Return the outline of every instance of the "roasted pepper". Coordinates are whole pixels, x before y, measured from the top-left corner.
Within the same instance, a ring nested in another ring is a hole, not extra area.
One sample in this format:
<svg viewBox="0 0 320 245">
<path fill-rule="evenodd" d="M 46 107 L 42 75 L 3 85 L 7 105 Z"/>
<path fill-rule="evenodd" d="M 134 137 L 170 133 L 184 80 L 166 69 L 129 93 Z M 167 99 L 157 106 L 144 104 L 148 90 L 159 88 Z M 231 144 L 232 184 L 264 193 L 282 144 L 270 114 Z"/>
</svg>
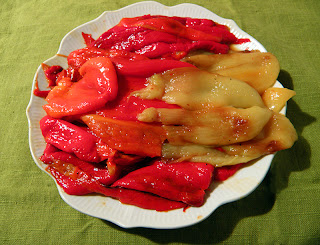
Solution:
<svg viewBox="0 0 320 245">
<path fill-rule="evenodd" d="M 57 65 L 51 66 L 49 66 L 43 63 L 42 64 L 42 68 L 44 72 L 46 78 L 48 82 L 48 86 L 51 87 L 56 86 L 56 82 L 59 75 L 63 70 L 64 69 L 60 66 L 55 66 Z"/>
<path fill-rule="evenodd" d="M 160 126 L 154 125 L 150 125 L 142 123 L 131 121 L 125 121 L 108 118 L 93 114 L 89 114 L 81 117 L 85 124 L 99 137 L 112 148 L 123 152 L 127 154 L 132 154 L 142 156 L 147 156 L 152 157 L 161 156 L 162 143 L 165 139 L 165 132 Z"/>
<path fill-rule="evenodd" d="M 152 18 L 148 19 L 140 20 L 135 23 L 131 24 L 134 26 L 142 27 L 147 28 L 153 30 L 165 32 L 181 37 L 191 40 L 196 41 L 201 40 L 205 40 L 219 42 L 221 41 L 221 36 L 213 34 L 206 33 L 198 30 L 188 28 L 176 20 L 168 18 L 158 17 L 160 18 Z"/>
<path fill-rule="evenodd" d="M 168 211 L 174 209 L 183 208 L 187 206 L 184 203 L 166 199 L 161 197 L 139 191 L 122 188 L 109 188 L 104 185 L 96 178 L 89 173 L 82 169 L 82 162 L 79 166 L 79 160 L 75 160 L 73 156 L 67 153 L 61 152 L 57 152 L 50 155 L 46 155 L 47 159 L 43 159 L 48 165 L 48 170 L 54 177 L 66 193 L 72 195 L 83 195 L 91 193 L 97 193 L 117 199 L 123 203 L 137 206 L 146 209 L 161 211 Z"/>
<path fill-rule="evenodd" d="M 47 144 L 51 144 L 61 150 L 74 154 L 80 159 L 91 162 L 100 162 L 101 159 L 98 153 L 97 146 L 97 138 L 83 129 L 69 122 L 63 120 L 57 119 L 48 116 L 44 116 L 40 121 L 40 128 L 45 140 Z"/>
<path fill-rule="evenodd" d="M 230 177 L 234 175 L 243 165 L 245 163 L 242 163 L 234 165 L 229 165 L 215 168 L 214 173 L 214 177 L 212 178 L 216 181 L 222 181 L 226 180 Z"/>
<path fill-rule="evenodd" d="M 167 58 L 180 59 L 187 55 L 190 51 L 197 50 L 205 50 L 210 51 L 214 53 L 221 54 L 226 54 L 229 50 L 229 46 L 225 44 L 219 43 L 212 41 L 198 41 L 196 42 L 190 41 L 186 42 L 168 43 L 160 42 L 156 42 L 144 47 L 141 49 L 136 51 L 137 54 L 143 55 L 149 58 L 162 58 L 160 57 Z"/>
<path fill-rule="evenodd" d="M 127 59 L 121 58 L 112 58 L 112 60 L 116 67 L 119 74 L 126 76 L 127 76 L 150 77 L 156 73 L 159 73 L 176 68 L 183 67 L 195 67 L 189 63 L 175 60 L 164 60 L 160 59 L 146 60 L 141 60 L 131 61 Z"/>
<path fill-rule="evenodd" d="M 115 27 L 109 30 L 104 33 L 94 42 L 92 46 L 101 49 L 109 49 L 117 43 L 124 42 L 122 41 L 128 40 L 128 38 L 132 35 L 145 31 L 149 30 L 143 27 L 134 26 L 130 27 L 116 26 Z"/>
<path fill-rule="evenodd" d="M 160 161 L 156 161 L 151 165 L 131 172 L 124 177 L 116 181 L 112 186 L 117 187 L 122 187 L 152 193 L 172 200 L 181 201 L 192 206 L 200 206 L 203 204 L 204 200 L 205 191 L 210 185 L 214 168 L 212 165 L 204 163 L 193 163 L 189 162 L 167 163 Z"/>
<path fill-rule="evenodd" d="M 47 114 L 56 118 L 60 118 L 65 116 L 76 115 L 84 113 L 101 108 L 106 102 L 111 101 L 116 98 L 118 90 L 117 76 L 112 62 L 107 57 L 97 57 L 89 60 L 83 65 L 81 67 L 79 71 L 81 76 L 84 76 L 78 82 L 72 83 L 69 77 L 60 80 L 58 85 L 51 90 L 46 99 L 49 103 L 43 106 L 43 107 Z"/>
</svg>

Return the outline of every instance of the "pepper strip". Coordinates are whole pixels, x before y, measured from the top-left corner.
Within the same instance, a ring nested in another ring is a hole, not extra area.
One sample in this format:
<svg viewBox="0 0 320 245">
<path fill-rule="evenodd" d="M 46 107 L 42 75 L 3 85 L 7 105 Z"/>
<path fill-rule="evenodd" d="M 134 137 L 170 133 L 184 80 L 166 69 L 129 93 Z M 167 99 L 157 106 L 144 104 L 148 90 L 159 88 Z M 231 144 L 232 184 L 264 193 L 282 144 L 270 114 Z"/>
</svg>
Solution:
<svg viewBox="0 0 320 245">
<path fill-rule="evenodd" d="M 152 100 L 142 99 L 136 96 L 132 96 L 132 92 L 139 90 L 145 87 L 146 79 L 147 78 L 141 77 L 118 76 L 118 86 L 122 89 L 120 89 L 116 99 L 112 102 L 108 103 L 102 108 L 98 110 L 94 113 L 102 116 L 120 120 L 131 121 L 137 121 L 137 115 L 144 111 L 145 109 L 150 107 L 159 108 L 179 108 L 181 107 L 171 104 L 169 104 L 161 100 Z"/>
<path fill-rule="evenodd" d="M 130 38 L 123 40 L 119 40 L 116 44 L 111 47 L 111 49 L 124 50 L 131 52 L 135 51 L 153 43 L 158 42 L 170 43 L 185 42 L 189 40 L 181 38 L 180 38 L 174 35 L 167 33 L 158 31 L 148 30 L 146 31 L 139 32 L 131 35 Z"/>
<path fill-rule="evenodd" d="M 208 33 L 215 34 L 213 35 L 221 36 L 221 42 L 231 44 L 237 42 L 238 39 L 227 29 L 219 27 L 220 26 L 211 26 L 213 27 L 202 25 L 195 25 L 190 28 L 200 31 L 202 31 Z"/>
<path fill-rule="evenodd" d="M 145 60 L 141 60 L 131 61 L 126 59 L 120 58 L 112 58 L 112 60 L 116 67 L 119 74 L 126 76 L 127 76 L 150 77 L 156 73 L 159 73 L 176 68 L 185 67 L 194 67 L 193 65 L 186 62 L 179 61 L 175 60 L 164 60 L 160 59 L 148 60 L 150 59 Z"/>
<path fill-rule="evenodd" d="M 189 28 L 185 26 L 180 22 L 173 19 L 160 17 L 159 18 L 155 18 L 140 20 L 133 24 L 135 26 L 147 28 L 153 30 L 155 30 L 165 32 L 176 35 L 180 37 L 186 38 L 193 41 L 205 40 L 210 41 L 221 42 L 222 38 L 220 35 L 212 34 L 205 33 L 205 32 Z"/>
<path fill-rule="evenodd" d="M 107 50 L 99 49 L 95 47 L 87 47 L 85 48 L 76 50 L 72 52 L 68 55 L 68 63 L 69 67 L 68 69 L 72 68 L 77 70 L 87 61 L 92 58 L 101 57 L 106 57 L 110 58 L 117 57 L 125 58 L 129 60 L 138 60 L 147 59 L 146 57 L 130 52 L 123 50 Z"/>
<path fill-rule="evenodd" d="M 105 196 L 114 198 L 125 204 L 134 205 L 145 209 L 149 209 L 159 211 L 167 211 L 180 208 L 184 208 L 187 206 L 183 203 L 155 196 L 151 194 L 123 188 L 108 188 L 103 185 L 96 179 L 78 167 L 68 162 L 69 157 L 67 153 L 63 153 L 65 156 L 60 157 L 56 154 L 51 156 L 51 159 L 47 161 L 48 169 L 54 177 L 59 185 L 61 186 L 66 193 L 72 195 L 82 195 L 92 193 L 99 193 L 105 195 Z"/>
<path fill-rule="evenodd" d="M 181 162 L 177 163 L 165 163 L 160 161 L 156 161 L 151 165 L 131 172 L 124 177 L 116 181 L 112 186 L 115 187 L 122 187 L 152 193 L 172 200 L 181 201 L 189 205 L 196 206 L 200 206 L 203 204 L 204 200 L 205 191 L 210 185 L 214 168 L 212 165 L 204 163 Z"/>
<path fill-rule="evenodd" d="M 193 42 L 189 42 L 167 43 L 161 42 L 157 42 L 144 47 L 134 53 L 138 54 L 143 55 L 149 58 L 155 58 L 168 57 L 176 59 L 180 59 L 187 55 L 190 51 L 197 50 L 201 49 L 210 51 L 217 54 L 226 54 L 229 50 L 229 46 L 225 44 L 219 43 L 212 41 L 202 41 Z"/>
<path fill-rule="evenodd" d="M 128 39 L 130 36 L 138 33 L 141 32 L 148 30 L 147 28 L 139 27 L 135 26 L 127 27 L 119 26 L 115 26 L 102 34 L 91 46 L 96 47 L 102 49 L 109 49 L 117 43 L 121 42 Z"/>
<path fill-rule="evenodd" d="M 99 156 L 96 144 L 96 138 L 91 134 L 87 132 L 81 128 L 73 124 L 66 121 L 53 118 L 49 116 L 44 116 L 40 121 L 40 128 L 46 142 L 47 143 L 52 145 L 66 152 L 73 153 L 80 159 L 91 162 L 100 162 L 101 160 L 100 156 Z"/>
<path fill-rule="evenodd" d="M 142 123 L 131 121 L 125 121 L 108 118 L 93 114 L 81 116 L 81 118 L 83 121 L 102 141 L 106 143 L 112 148 L 123 152 L 127 154 L 132 154 L 142 156 L 147 156 L 152 157 L 161 156 L 162 144 L 166 137 L 165 132 L 160 126 L 150 125 Z"/>
<path fill-rule="evenodd" d="M 46 99 L 49 103 L 43 106 L 43 107 L 47 114 L 55 118 L 60 118 L 65 116 L 76 115 L 99 109 L 107 102 L 116 98 L 118 90 L 117 77 L 114 67 L 110 60 L 105 57 L 96 57 L 98 58 L 93 58 L 86 62 L 79 70 L 81 76 L 84 76 L 78 82 L 74 83 L 71 82 L 70 78 L 64 78 L 60 80 L 58 85 L 51 90 Z"/>
<path fill-rule="evenodd" d="M 89 175 L 94 179 L 98 181 L 102 184 L 108 186 L 115 182 L 119 177 L 122 172 L 123 167 L 116 167 L 112 173 L 106 165 L 102 163 L 90 163 L 79 159 L 73 155 L 62 151 L 57 150 L 53 150 L 51 145 L 48 143 L 43 155 L 41 156 L 40 160 L 49 165 L 49 167 L 53 168 L 66 176 L 64 177 L 61 176 L 62 182 L 69 183 L 62 180 L 66 177 L 69 177 L 73 179 L 77 179 L 77 173 L 80 170 L 84 171 L 85 173 Z"/>
<path fill-rule="evenodd" d="M 48 86 L 51 87 L 56 86 L 56 82 L 59 75 L 63 70 L 63 68 L 62 67 L 57 65 L 51 66 L 45 65 L 47 64 L 42 63 L 41 65 L 44 72 L 46 78 L 48 82 Z"/>
<path fill-rule="evenodd" d="M 235 174 L 244 164 L 245 163 L 240 163 L 240 164 L 224 166 L 215 168 L 214 175 L 213 179 L 216 181 L 224 181 L 226 180 Z"/>
<path fill-rule="evenodd" d="M 51 90 L 40 90 L 39 88 L 38 81 L 36 81 L 35 84 L 35 88 L 33 92 L 34 95 L 39 97 L 46 98 Z"/>
<path fill-rule="evenodd" d="M 87 47 L 92 47 L 95 41 L 95 39 L 93 39 L 92 34 L 89 34 L 82 32 L 82 36 Z"/>
</svg>

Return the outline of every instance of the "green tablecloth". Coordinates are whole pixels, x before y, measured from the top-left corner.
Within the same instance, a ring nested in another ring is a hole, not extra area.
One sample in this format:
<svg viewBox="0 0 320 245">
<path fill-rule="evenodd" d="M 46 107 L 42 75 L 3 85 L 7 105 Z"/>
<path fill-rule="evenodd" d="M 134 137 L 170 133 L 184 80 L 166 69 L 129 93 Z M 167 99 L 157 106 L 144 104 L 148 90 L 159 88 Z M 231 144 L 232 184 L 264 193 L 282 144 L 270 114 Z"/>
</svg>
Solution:
<svg viewBox="0 0 320 245">
<path fill-rule="evenodd" d="M 114 10 L 135 2 L 131 0 L 109 1 L 105 0 L 47 1 L 41 0 L 28 1 L 22 0 L 10 1 L 0 0 L 0 79 L 1 83 L 0 98 L 1 117 L 0 124 L 0 244 L 105 244 L 136 243 L 147 244 L 157 243 L 174 244 L 214 244 L 218 243 L 235 244 L 320 244 L 320 152 L 319 147 L 320 89 L 319 69 L 320 63 L 319 47 L 320 33 L 320 1 L 316 0 L 253 1 L 205 0 L 192 1 L 225 18 L 233 19 L 245 31 L 261 42 L 267 50 L 275 54 L 280 61 L 281 69 L 279 80 L 287 87 L 292 88 L 298 93 L 288 104 L 288 116 L 297 129 L 299 139 L 292 149 L 278 153 L 273 161 L 271 169 L 262 183 L 252 194 L 241 200 L 221 206 L 206 220 L 196 225 L 186 228 L 174 230 L 156 230 L 140 228 L 130 229 L 122 229 L 111 223 L 85 215 L 69 207 L 59 196 L 54 182 L 36 166 L 29 152 L 28 137 L 28 127 L 25 110 L 29 100 L 32 81 L 35 72 L 40 63 L 55 54 L 64 35 L 72 29 L 99 16 L 104 10 Z M 160 3 L 171 5 L 184 2 L 164 0 Z"/>
</svg>

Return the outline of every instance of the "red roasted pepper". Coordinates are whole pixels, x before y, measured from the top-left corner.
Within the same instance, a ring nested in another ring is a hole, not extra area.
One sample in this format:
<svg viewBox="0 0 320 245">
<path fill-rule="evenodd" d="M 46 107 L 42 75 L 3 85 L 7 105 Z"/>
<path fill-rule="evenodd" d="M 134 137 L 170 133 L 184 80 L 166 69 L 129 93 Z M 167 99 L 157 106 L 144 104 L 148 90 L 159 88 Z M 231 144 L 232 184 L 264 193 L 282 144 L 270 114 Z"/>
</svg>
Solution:
<svg viewBox="0 0 320 245">
<path fill-rule="evenodd" d="M 214 178 L 213 179 L 217 181 L 222 181 L 226 180 L 235 174 L 241 167 L 245 163 L 241 163 L 239 164 L 227 166 L 224 166 L 215 168 L 214 174 Z"/>
<path fill-rule="evenodd" d="M 39 97 L 46 98 L 48 95 L 50 91 L 51 90 L 40 90 L 38 85 L 38 81 L 36 81 L 35 84 L 35 88 L 33 92 L 34 95 Z"/>
<path fill-rule="evenodd" d="M 229 52 L 229 46 L 225 44 L 219 43 L 212 41 L 201 41 L 193 42 L 189 41 L 189 42 L 168 43 L 160 42 L 154 43 L 144 47 L 141 49 L 136 51 L 137 54 L 143 55 L 149 58 L 153 58 L 168 57 L 176 59 L 180 59 L 187 55 L 190 51 L 195 50 L 207 50 L 215 53 L 219 53 L 224 54 Z"/>
<path fill-rule="evenodd" d="M 132 154 L 142 156 L 147 156 L 152 157 L 161 156 L 162 144 L 166 137 L 165 132 L 161 126 L 150 125 L 138 122 L 117 120 L 100 116 L 98 115 L 93 114 L 87 115 L 81 117 L 85 124 L 99 137 L 112 148 L 123 152 L 127 154 Z"/>
<path fill-rule="evenodd" d="M 43 69 L 47 80 L 48 82 L 48 86 L 51 87 L 56 86 L 56 82 L 59 75 L 63 70 L 64 69 L 60 66 L 55 66 L 57 65 L 51 66 L 49 66 L 43 63 L 42 66 Z"/>
<path fill-rule="evenodd" d="M 111 148 L 99 138 L 92 132 L 91 133 L 97 138 L 97 142 L 96 144 L 98 153 L 102 161 L 107 159 L 107 163 L 110 174 L 112 174 L 117 171 L 118 165 L 123 166 L 132 165 L 144 159 L 145 158 L 140 156 L 134 155 L 128 155 Z"/>
<path fill-rule="evenodd" d="M 136 60 L 147 59 L 146 57 L 133 53 L 125 51 L 126 50 L 106 50 L 100 49 L 93 47 L 86 47 L 88 48 L 79 49 L 74 51 L 69 54 L 68 59 L 69 68 L 77 70 L 87 61 L 92 58 L 101 57 L 109 57 L 107 58 L 119 57 L 124 58 L 130 60 Z"/>
<path fill-rule="evenodd" d="M 158 161 L 151 165 L 131 172 L 124 177 L 116 181 L 112 186 L 117 187 L 122 187 L 152 193 L 172 200 L 181 201 L 189 205 L 196 206 L 200 206 L 203 204 L 204 200 L 205 191 L 210 185 L 214 168 L 212 165 L 204 163 L 181 162 L 177 163 L 166 163 Z"/>
<path fill-rule="evenodd" d="M 174 109 L 181 108 L 178 106 L 173 104 L 169 104 L 161 100 L 152 100 L 142 99 L 138 97 L 132 96 L 128 97 L 125 97 L 116 104 L 107 105 L 99 110 L 96 111 L 96 114 L 106 117 L 107 117 L 120 120 L 133 121 L 137 121 L 138 119 L 137 118 L 138 114 L 142 113 L 145 109 L 152 107 L 157 108 L 163 108 Z"/>
<path fill-rule="evenodd" d="M 173 19 L 160 17 L 158 18 L 149 18 L 151 19 L 140 20 L 132 25 L 147 28 L 153 30 L 165 32 L 172 34 L 191 40 L 195 41 L 202 40 L 212 41 L 219 42 L 221 41 L 221 36 L 209 33 L 207 33 L 197 30 L 188 28 L 182 24 L 180 22 Z"/>
<path fill-rule="evenodd" d="M 181 108 L 178 106 L 173 104 L 169 104 L 161 100 L 154 100 L 142 99 L 131 95 L 132 92 L 139 90 L 145 87 L 146 82 L 146 78 L 141 77 L 118 76 L 118 83 L 120 88 L 121 88 L 116 99 L 112 102 L 108 103 L 102 108 L 94 113 L 102 116 L 120 120 L 133 121 L 137 121 L 137 115 L 143 111 L 144 109 L 152 107 L 157 108 L 173 108 L 171 109 Z"/>
<path fill-rule="evenodd" d="M 65 192 L 70 195 L 79 195 L 79 196 L 88 194 L 92 192 L 85 187 L 82 186 L 81 183 L 77 182 L 73 180 L 69 177 L 60 172 L 53 167 L 49 165 L 48 170 L 51 174 L 56 180 L 59 186 L 63 188 L 64 192 Z M 76 171 L 77 171 L 75 167 L 74 169 Z"/>
<path fill-rule="evenodd" d="M 48 169 L 55 178 L 57 182 L 63 189 L 67 193 L 71 195 L 82 195 L 90 193 L 98 193 L 117 199 L 123 203 L 137 206 L 146 209 L 161 211 L 167 211 L 180 208 L 186 208 L 185 204 L 153 195 L 151 194 L 123 188 L 110 188 L 106 187 L 89 173 L 74 165 L 77 162 L 70 163 L 70 155 L 62 152 L 62 154 L 53 154 L 47 159 L 46 163 L 49 164 Z"/>
<path fill-rule="evenodd" d="M 45 163 L 71 178 L 76 179 L 78 178 L 77 171 L 81 170 L 102 184 L 108 186 L 115 182 L 119 177 L 122 171 L 122 167 L 118 167 L 112 175 L 104 162 L 98 163 L 90 163 L 79 159 L 75 156 L 71 154 L 59 150 L 52 152 L 48 151 L 48 146 L 41 159 Z"/>
<path fill-rule="evenodd" d="M 92 47 L 86 47 L 88 48 L 78 49 L 70 53 L 67 58 L 69 67 L 80 69 L 81 66 L 87 61 L 92 58 L 101 57 L 106 57 L 108 54 L 109 53 L 105 50 L 100 49 Z"/>
<path fill-rule="evenodd" d="M 117 72 L 122 75 L 129 76 L 149 77 L 155 74 L 156 73 L 160 73 L 164 71 L 176 68 L 185 67 L 190 67 L 194 66 L 190 64 L 189 63 L 175 60 L 164 60 L 160 59 L 148 60 L 140 60 L 132 61 L 122 58 L 112 58 L 112 60 L 117 68 Z"/>
<path fill-rule="evenodd" d="M 57 79 L 64 70 L 63 69 L 61 66 L 50 66 L 46 64 L 42 63 L 41 65 L 48 83 L 48 87 L 54 87 L 56 84 Z M 36 81 L 35 86 L 35 88 L 33 92 L 34 95 L 39 97 L 46 98 L 50 91 L 51 90 L 40 90 L 38 85 L 38 81 Z"/>
<path fill-rule="evenodd" d="M 146 19 L 153 18 L 153 16 L 149 15 L 145 15 L 141 16 L 128 18 L 122 18 L 118 24 L 117 26 L 124 27 L 129 27 L 136 23 L 138 21 Z"/>
<path fill-rule="evenodd" d="M 117 150 L 111 148 L 99 138 L 92 133 L 87 130 L 83 128 L 66 121 L 46 116 L 40 120 L 40 128 L 47 144 L 68 153 L 72 153 L 80 159 L 84 161 L 97 163 L 106 159 L 108 159 L 108 164 L 123 165 L 131 165 L 142 159 L 141 157 L 133 155 L 126 155 L 117 151 Z M 113 166 L 113 172 L 117 168 Z M 48 150 L 44 151 L 48 153 Z"/>
<path fill-rule="evenodd" d="M 217 24 L 213 21 L 208 19 L 203 19 L 195 18 L 185 17 L 186 21 L 185 23 L 186 27 L 195 26 L 193 25 L 209 26 L 214 26 Z"/>
<path fill-rule="evenodd" d="M 63 151 L 75 154 L 78 158 L 85 161 L 94 162 L 100 162 L 101 159 L 98 153 L 97 146 L 97 138 L 83 129 L 73 124 L 63 120 L 57 119 L 48 116 L 44 116 L 40 121 L 40 128 L 46 142 L 47 143 L 52 145 Z"/>
<path fill-rule="evenodd" d="M 195 25 L 190 28 L 201 31 L 208 33 L 215 34 L 213 35 L 221 36 L 221 42 L 223 43 L 227 43 L 229 44 L 234 43 L 238 40 L 228 29 L 222 28 L 218 26 L 211 26 L 199 25 Z"/>
<path fill-rule="evenodd" d="M 140 32 L 133 34 L 127 40 L 123 40 L 119 41 L 112 46 L 111 45 L 111 49 L 121 50 L 125 50 L 131 52 L 133 52 L 153 43 L 158 42 L 171 43 L 184 42 L 189 41 L 186 39 L 177 37 L 177 36 L 167 33 L 158 31 L 148 30 Z"/>
<path fill-rule="evenodd" d="M 82 31 L 82 36 L 84 40 L 87 47 L 91 47 L 95 41 L 95 38 L 94 40 L 91 34 L 87 34 L 83 32 Z"/>
<path fill-rule="evenodd" d="M 111 101 L 116 98 L 118 90 L 117 77 L 114 67 L 109 58 L 102 57 L 89 59 L 84 65 L 82 65 L 79 71 L 81 76 L 84 76 L 77 82 L 73 84 L 69 78 L 61 79 L 58 85 L 51 90 L 46 99 L 49 103 L 43 106 L 43 107 L 47 114 L 56 118 L 60 118 L 65 116 L 76 115 L 84 113 L 101 108 L 106 102 Z"/>
<path fill-rule="evenodd" d="M 187 17 L 172 16 L 156 15 L 152 15 L 148 14 L 150 15 L 146 15 L 130 18 L 122 18 L 118 25 L 116 26 L 123 26 L 128 27 L 133 25 L 137 22 L 141 20 L 156 18 L 166 18 L 175 20 L 186 26 L 189 26 L 193 24 L 202 25 L 213 26 L 218 24 L 213 21 L 208 19 L 203 19 Z"/>
<path fill-rule="evenodd" d="M 128 40 L 128 38 L 132 35 L 134 35 L 141 32 L 147 31 L 148 29 L 141 27 L 134 26 L 130 27 L 115 26 L 101 35 L 93 44 L 93 47 L 96 47 L 102 49 L 109 49 L 115 45 L 117 43 L 119 43 Z"/>
<path fill-rule="evenodd" d="M 115 188 L 114 190 L 113 188 L 113 193 L 112 197 L 118 199 L 121 203 L 134 205 L 145 209 L 149 209 L 159 211 L 168 211 L 187 207 L 187 205 L 181 202 L 179 202 L 156 196 L 148 193 L 122 188 Z"/>
</svg>

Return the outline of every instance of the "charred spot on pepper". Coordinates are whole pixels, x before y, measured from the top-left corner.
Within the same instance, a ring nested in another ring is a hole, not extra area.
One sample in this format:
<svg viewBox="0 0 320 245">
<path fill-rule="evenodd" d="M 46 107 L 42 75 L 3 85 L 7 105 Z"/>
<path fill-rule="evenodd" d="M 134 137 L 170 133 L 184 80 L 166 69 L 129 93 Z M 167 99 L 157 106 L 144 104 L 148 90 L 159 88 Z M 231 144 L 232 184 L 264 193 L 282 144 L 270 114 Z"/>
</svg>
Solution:
<svg viewBox="0 0 320 245">
<path fill-rule="evenodd" d="M 239 137 L 241 135 L 247 134 L 246 133 L 250 125 L 249 121 L 243 118 L 237 117 L 233 117 L 233 124 L 232 122 L 234 135 L 235 137 Z"/>
<path fill-rule="evenodd" d="M 273 140 L 269 142 L 266 147 L 266 151 L 270 153 L 273 153 L 279 151 L 283 149 L 282 143 L 281 142 L 276 140 Z"/>
</svg>

